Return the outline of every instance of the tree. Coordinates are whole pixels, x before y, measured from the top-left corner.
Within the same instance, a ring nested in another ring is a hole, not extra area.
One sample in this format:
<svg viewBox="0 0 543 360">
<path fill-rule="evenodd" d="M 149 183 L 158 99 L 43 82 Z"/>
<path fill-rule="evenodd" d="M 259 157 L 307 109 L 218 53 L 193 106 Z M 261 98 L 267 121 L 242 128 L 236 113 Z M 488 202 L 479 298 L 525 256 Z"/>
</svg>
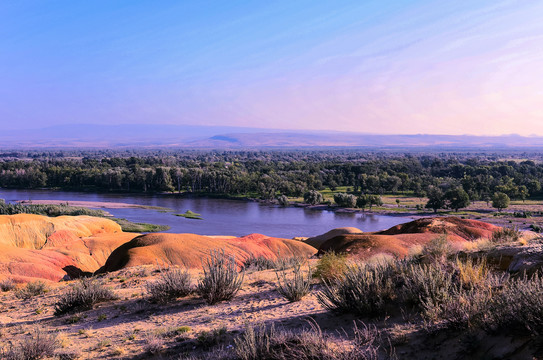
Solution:
<svg viewBox="0 0 543 360">
<path fill-rule="evenodd" d="M 356 206 L 356 198 L 354 195 L 345 193 L 337 193 L 335 194 L 334 195 L 334 200 L 337 205 L 341 207 L 343 207 L 352 208 Z"/>
<path fill-rule="evenodd" d="M 501 211 L 509 206 L 510 202 L 510 199 L 508 195 L 502 192 L 496 192 L 493 196 L 492 201 L 492 205 L 493 207 L 498 209 L 498 211 Z"/>
<path fill-rule="evenodd" d="M 522 185 L 518 187 L 518 193 L 519 197 L 522 199 L 523 203 L 528 196 L 529 196 L 529 192 L 527 187 L 524 185 Z"/>
<path fill-rule="evenodd" d="M 382 199 L 379 195 L 370 195 L 368 196 L 369 204 L 369 208 L 371 212 L 371 210 L 373 205 L 377 206 L 381 206 L 383 204 Z"/>
<path fill-rule="evenodd" d="M 289 204 L 289 202 L 287 196 L 283 195 L 279 195 L 277 198 L 278 203 L 282 206 L 288 206 Z"/>
<path fill-rule="evenodd" d="M 445 193 L 444 198 L 446 202 L 446 207 L 453 209 L 457 213 L 458 209 L 466 207 L 470 205 L 470 201 L 467 192 L 463 190 L 460 186 L 449 190 Z"/>
<path fill-rule="evenodd" d="M 320 203 L 323 202 L 323 197 L 321 193 L 315 190 L 310 190 L 304 194 L 304 202 L 311 205 L 315 205 Z"/>
<path fill-rule="evenodd" d="M 428 189 L 427 193 L 428 197 L 428 201 L 425 207 L 434 210 L 434 213 L 437 213 L 437 211 L 445 206 L 445 200 L 443 194 L 443 193 L 440 188 L 434 186 L 430 186 Z"/>
<path fill-rule="evenodd" d="M 368 195 L 360 195 L 356 200 L 356 207 L 360 208 L 364 210 L 365 208 L 369 203 Z"/>
</svg>

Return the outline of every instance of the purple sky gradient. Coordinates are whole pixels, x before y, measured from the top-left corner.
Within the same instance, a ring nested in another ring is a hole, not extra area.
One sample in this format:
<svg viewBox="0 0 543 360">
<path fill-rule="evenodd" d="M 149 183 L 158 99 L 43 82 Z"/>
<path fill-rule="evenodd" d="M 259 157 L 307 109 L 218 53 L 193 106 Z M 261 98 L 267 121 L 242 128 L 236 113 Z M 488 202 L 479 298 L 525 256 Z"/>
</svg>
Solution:
<svg viewBox="0 0 543 360">
<path fill-rule="evenodd" d="M 220 125 L 291 129 L 309 129 L 404 134 L 543 134 L 543 2 L 533 1 L 298 1 L 181 2 L 177 1 L 21 1 L 0 3 L 0 123 L 4 129 L 24 129 L 71 123 L 101 124 L 146 123 Z"/>
</svg>

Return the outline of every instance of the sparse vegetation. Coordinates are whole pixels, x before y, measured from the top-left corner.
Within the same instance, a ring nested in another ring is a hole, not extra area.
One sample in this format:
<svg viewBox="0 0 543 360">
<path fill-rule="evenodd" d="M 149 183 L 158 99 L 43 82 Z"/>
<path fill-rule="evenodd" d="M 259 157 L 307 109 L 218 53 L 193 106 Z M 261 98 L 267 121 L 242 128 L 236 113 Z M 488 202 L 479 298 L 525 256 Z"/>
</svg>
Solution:
<svg viewBox="0 0 543 360">
<path fill-rule="evenodd" d="M 120 218 L 112 218 L 112 220 L 118 223 L 121 227 L 124 232 L 146 233 L 149 232 L 158 232 L 170 230 L 170 226 L 166 225 L 161 225 L 146 223 L 136 223 Z"/>
<path fill-rule="evenodd" d="M 193 290 L 191 286 L 191 276 L 188 271 L 177 268 L 170 268 L 166 269 L 161 269 L 158 279 L 148 283 L 145 285 L 147 292 L 150 296 L 150 300 L 154 302 L 165 303 L 190 294 Z"/>
<path fill-rule="evenodd" d="M 204 277 L 198 284 L 197 291 L 205 300 L 210 305 L 233 298 L 242 286 L 244 275 L 244 271 L 238 274 L 238 266 L 234 258 L 226 256 L 224 251 L 219 250 L 217 251 L 212 251 L 210 255 L 203 265 Z"/>
<path fill-rule="evenodd" d="M 58 316 L 73 312 L 77 312 L 91 309 L 96 304 L 106 301 L 113 300 L 117 298 L 113 291 L 105 286 L 97 280 L 90 278 L 86 278 L 77 282 L 61 295 L 55 306 L 55 315 Z"/>
<path fill-rule="evenodd" d="M 250 257 L 244 261 L 243 268 L 246 270 L 254 270 L 258 271 L 274 269 L 272 270 L 281 270 L 291 268 L 295 266 L 296 264 L 305 262 L 307 260 L 302 257 L 291 256 L 287 257 L 282 257 L 279 252 L 276 259 L 272 259 L 262 256 L 254 257 Z"/>
<path fill-rule="evenodd" d="M 378 360 L 378 351 L 377 336 L 376 332 L 366 327 L 362 329 L 355 328 L 354 346 L 350 347 L 336 343 L 325 336 L 318 325 L 310 322 L 310 328 L 297 332 L 285 330 L 278 330 L 272 325 L 268 327 L 262 325 L 254 327 L 248 327 L 242 335 L 235 339 L 235 359 L 244 360 L 258 360 L 262 359 L 273 360 L 283 360 L 287 359 L 300 360 L 308 359 L 329 360 Z"/>
</svg>

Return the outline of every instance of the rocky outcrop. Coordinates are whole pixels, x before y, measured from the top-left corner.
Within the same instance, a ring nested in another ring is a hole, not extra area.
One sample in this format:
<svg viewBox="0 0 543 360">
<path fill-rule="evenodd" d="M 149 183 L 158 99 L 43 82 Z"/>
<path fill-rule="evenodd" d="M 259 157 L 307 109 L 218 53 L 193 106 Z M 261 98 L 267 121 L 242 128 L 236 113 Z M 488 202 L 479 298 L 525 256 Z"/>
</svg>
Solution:
<svg viewBox="0 0 543 360">
<path fill-rule="evenodd" d="M 500 270 L 515 273 L 526 274 L 530 275 L 543 270 L 543 244 L 538 242 L 534 242 L 526 245 L 517 244 L 505 245 L 501 245 L 482 251 L 467 252 L 460 255 L 475 258 L 484 259 L 490 265 Z"/>
<path fill-rule="evenodd" d="M 204 261 L 212 251 L 221 250 L 227 255 L 234 256 L 240 266 L 245 260 L 251 257 L 263 257 L 275 260 L 278 256 L 282 257 L 301 256 L 308 257 L 316 253 L 316 249 L 300 241 L 270 237 L 259 234 L 253 234 L 239 238 L 225 237 L 213 237 L 190 234 L 163 234 L 148 234 L 137 237 L 121 246 L 112 253 L 100 272 L 114 271 L 119 269 L 133 266 L 154 264 L 165 265 L 178 265 L 189 268 L 201 268 Z"/>
</svg>

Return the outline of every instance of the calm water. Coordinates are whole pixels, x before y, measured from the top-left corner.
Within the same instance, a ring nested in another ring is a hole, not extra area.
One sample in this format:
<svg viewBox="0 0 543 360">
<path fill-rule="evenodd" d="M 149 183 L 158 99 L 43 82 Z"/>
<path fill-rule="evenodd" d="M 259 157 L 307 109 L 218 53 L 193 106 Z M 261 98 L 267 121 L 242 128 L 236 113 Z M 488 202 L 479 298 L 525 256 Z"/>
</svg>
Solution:
<svg viewBox="0 0 543 360">
<path fill-rule="evenodd" d="M 318 235 L 338 227 L 356 227 L 364 231 L 373 231 L 385 229 L 398 224 L 410 221 L 409 218 L 375 215 L 335 213 L 330 211 L 314 210 L 299 208 L 271 206 L 258 203 L 232 200 L 201 198 L 183 198 L 171 196 L 128 194 L 100 194 L 43 190 L 14 190 L 0 189 L 0 197 L 9 202 L 20 200 L 46 200 L 120 202 L 164 207 L 172 209 L 176 213 L 181 213 L 190 210 L 201 214 L 204 220 L 193 220 L 175 216 L 170 212 L 161 212 L 157 210 L 145 209 L 104 209 L 116 217 L 125 218 L 134 222 L 144 222 L 168 225 L 172 228 L 167 232 L 180 233 L 193 233 L 205 235 L 228 235 L 241 236 L 253 233 L 260 233 L 276 237 L 291 238 L 295 236 L 313 236 Z"/>
</svg>

